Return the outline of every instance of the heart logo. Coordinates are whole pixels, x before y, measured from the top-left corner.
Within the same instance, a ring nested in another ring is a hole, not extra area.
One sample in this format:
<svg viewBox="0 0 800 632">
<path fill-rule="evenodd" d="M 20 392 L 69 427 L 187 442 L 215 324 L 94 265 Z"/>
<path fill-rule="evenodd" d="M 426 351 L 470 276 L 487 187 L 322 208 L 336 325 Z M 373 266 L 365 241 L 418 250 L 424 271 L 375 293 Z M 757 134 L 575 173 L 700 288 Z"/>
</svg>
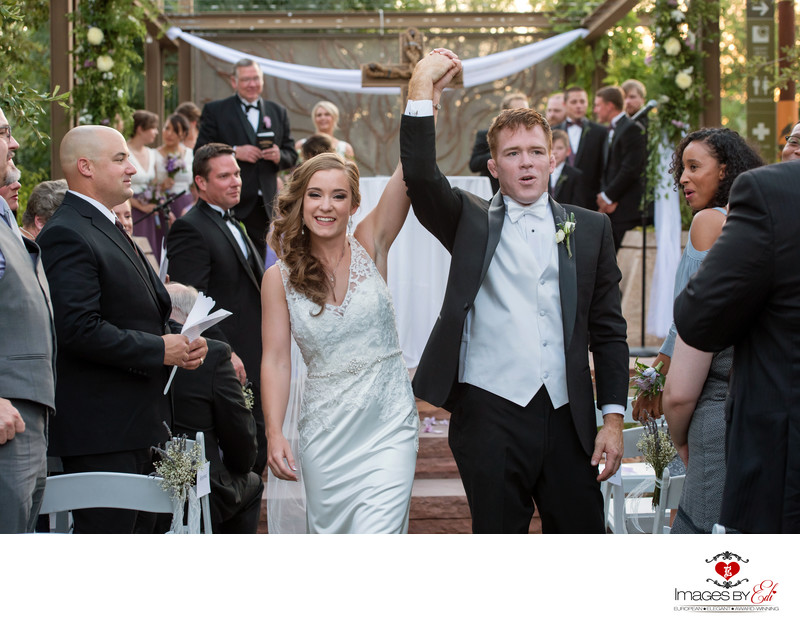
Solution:
<svg viewBox="0 0 800 632">
<path fill-rule="evenodd" d="M 740 568 L 739 564 L 735 562 L 728 563 L 722 562 L 718 562 L 715 567 L 715 571 L 722 577 L 727 580 L 731 579 L 734 576 L 739 572 Z"/>
</svg>

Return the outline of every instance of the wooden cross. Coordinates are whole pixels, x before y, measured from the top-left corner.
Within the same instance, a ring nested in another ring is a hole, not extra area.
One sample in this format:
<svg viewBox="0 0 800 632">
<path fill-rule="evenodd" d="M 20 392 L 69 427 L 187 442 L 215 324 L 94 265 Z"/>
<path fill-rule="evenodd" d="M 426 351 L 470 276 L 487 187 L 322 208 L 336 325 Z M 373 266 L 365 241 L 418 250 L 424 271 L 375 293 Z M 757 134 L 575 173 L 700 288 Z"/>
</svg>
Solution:
<svg viewBox="0 0 800 632">
<path fill-rule="evenodd" d="M 400 87 L 402 92 L 402 105 L 406 102 L 409 81 L 414 68 L 423 56 L 424 36 L 419 29 L 411 27 L 399 36 L 399 54 L 401 62 L 397 64 L 384 64 L 376 62 L 372 62 L 361 65 L 362 75 L 362 87 Z M 460 74 L 451 81 L 451 86 L 463 85 L 463 78 Z"/>
</svg>

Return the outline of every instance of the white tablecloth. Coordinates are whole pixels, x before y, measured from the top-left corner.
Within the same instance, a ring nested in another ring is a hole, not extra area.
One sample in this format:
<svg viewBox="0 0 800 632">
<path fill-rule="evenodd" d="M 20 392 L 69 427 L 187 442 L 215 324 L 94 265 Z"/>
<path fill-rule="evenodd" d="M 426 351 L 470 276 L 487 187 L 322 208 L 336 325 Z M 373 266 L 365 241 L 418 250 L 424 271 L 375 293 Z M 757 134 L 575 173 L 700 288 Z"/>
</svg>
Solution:
<svg viewBox="0 0 800 632">
<path fill-rule="evenodd" d="M 388 263 L 388 285 L 393 298 L 397 319 L 399 338 L 407 366 L 412 369 L 417 366 L 430 332 L 438 315 L 445 290 L 450 262 L 450 255 L 441 244 L 424 229 L 413 214 L 412 209 L 401 231 L 391 248 Z M 361 194 L 361 205 L 354 217 L 354 225 L 375 207 L 388 181 L 389 176 L 363 177 L 360 182 Z M 485 177 L 456 176 L 447 178 L 453 186 L 475 194 L 489 200 L 492 195 L 489 179 Z"/>
</svg>

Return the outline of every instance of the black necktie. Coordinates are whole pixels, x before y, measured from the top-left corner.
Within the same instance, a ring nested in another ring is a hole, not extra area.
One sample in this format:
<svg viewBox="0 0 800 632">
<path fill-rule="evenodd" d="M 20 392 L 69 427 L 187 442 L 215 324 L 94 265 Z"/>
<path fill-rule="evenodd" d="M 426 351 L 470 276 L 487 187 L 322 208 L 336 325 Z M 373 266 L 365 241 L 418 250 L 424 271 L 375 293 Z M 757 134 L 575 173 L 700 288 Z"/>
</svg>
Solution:
<svg viewBox="0 0 800 632">
<path fill-rule="evenodd" d="M 115 221 L 115 225 L 122 234 L 126 239 L 130 245 L 134 248 L 134 251 L 136 251 L 135 245 L 132 239 L 125 229 L 121 222 L 117 218 Z"/>
</svg>

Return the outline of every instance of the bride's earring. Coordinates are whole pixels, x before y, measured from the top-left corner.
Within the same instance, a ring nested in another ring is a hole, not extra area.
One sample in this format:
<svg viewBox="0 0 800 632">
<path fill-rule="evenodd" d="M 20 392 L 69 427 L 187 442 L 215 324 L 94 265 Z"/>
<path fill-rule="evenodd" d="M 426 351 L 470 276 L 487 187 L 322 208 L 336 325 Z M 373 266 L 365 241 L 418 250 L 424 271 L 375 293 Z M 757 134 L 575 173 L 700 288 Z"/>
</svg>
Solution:
<svg viewBox="0 0 800 632">
<path fill-rule="evenodd" d="M 305 226 L 303 222 L 301 225 L 301 233 L 304 237 L 305 233 Z"/>
</svg>

